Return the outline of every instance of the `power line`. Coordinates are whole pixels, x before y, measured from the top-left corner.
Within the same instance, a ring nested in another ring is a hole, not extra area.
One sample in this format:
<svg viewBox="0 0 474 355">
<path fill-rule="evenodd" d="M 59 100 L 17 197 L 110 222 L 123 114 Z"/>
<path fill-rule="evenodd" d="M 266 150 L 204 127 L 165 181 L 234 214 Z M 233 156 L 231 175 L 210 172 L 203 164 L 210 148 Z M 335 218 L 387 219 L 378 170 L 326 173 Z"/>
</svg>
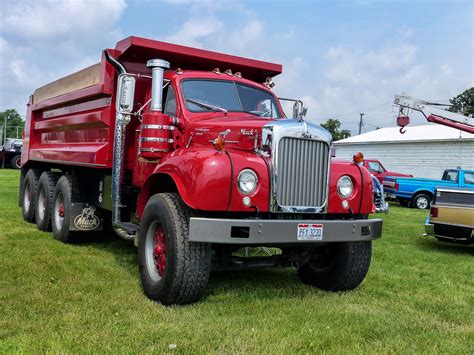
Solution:
<svg viewBox="0 0 474 355">
<path fill-rule="evenodd" d="M 331 118 L 337 118 L 345 116 L 357 114 L 361 112 L 362 111 L 366 112 L 371 111 L 371 109 L 377 108 L 381 108 L 383 106 L 392 105 L 392 102 L 389 102 L 385 103 L 377 105 L 359 109 L 356 111 L 351 112 L 342 114 L 334 115 L 328 115 L 320 114 L 320 116 L 327 116 Z"/>
</svg>

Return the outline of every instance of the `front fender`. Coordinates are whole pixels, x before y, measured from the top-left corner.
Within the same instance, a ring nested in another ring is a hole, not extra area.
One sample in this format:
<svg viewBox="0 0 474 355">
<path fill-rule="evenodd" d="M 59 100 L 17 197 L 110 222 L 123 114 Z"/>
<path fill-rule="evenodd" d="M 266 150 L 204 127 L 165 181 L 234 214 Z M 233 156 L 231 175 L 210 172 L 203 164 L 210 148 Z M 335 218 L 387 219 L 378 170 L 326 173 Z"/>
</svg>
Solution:
<svg viewBox="0 0 474 355">
<path fill-rule="evenodd" d="M 375 210 L 373 199 L 373 186 L 372 177 L 365 167 L 359 167 L 352 163 L 340 162 L 331 162 L 330 172 L 328 213 L 350 213 L 348 212 L 355 213 L 366 214 L 373 213 Z M 340 197 L 337 190 L 337 181 L 342 175 L 347 175 L 352 179 L 354 186 L 354 191 L 351 197 L 345 199 L 348 203 L 348 207 L 347 209 L 342 206 L 343 198 Z"/>
<path fill-rule="evenodd" d="M 176 150 L 165 159 L 154 170 L 153 175 L 148 178 L 144 186 L 145 189 L 149 185 L 148 181 L 154 176 L 169 176 L 173 181 L 183 201 L 190 207 L 197 210 L 216 211 L 223 211 L 227 210 L 230 192 L 231 174 L 231 167 L 229 158 L 225 153 L 217 152 L 214 148 L 206 149 L 196 149 Z M 162 179 L 156 179 L 157 183 Z"/>
</svg>

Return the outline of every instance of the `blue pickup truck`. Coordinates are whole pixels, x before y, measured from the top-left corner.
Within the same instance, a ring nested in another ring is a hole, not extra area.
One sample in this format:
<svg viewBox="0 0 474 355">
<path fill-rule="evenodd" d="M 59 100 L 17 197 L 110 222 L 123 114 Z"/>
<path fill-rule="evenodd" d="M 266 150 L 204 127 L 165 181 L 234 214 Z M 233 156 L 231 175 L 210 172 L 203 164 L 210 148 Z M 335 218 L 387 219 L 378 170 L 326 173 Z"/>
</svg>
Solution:
<svg viewBox="0 0 474 355">
<path fill-rule="evenodd" d="M 424 209 L 428 208 L 435 195 L 435 191 L 437 187 L 453 187 L 474 188 L 474 170 L 452 169 L 444 171 L 443 175 L 441 180 L 419 178 L 399 177 L 386 177 L 383 181 L 384 190 L 387 197 L 398 200 L 401 205 L 414 207 L 420 209 Z"/>
</svg>

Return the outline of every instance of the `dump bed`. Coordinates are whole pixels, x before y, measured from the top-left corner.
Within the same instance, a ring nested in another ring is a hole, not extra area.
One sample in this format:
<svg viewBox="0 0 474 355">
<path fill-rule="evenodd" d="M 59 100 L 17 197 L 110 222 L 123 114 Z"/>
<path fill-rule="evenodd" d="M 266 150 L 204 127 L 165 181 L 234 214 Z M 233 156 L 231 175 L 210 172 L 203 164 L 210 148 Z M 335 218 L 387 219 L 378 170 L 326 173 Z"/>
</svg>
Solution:
<svg viewBox="0 0 474 355">
<path fill-rule="evenodd" d="M 100 62 L 73 74 L 38 88 L 29 99 L 25 127 L 24 144 L 22 152 L 22 165 L 32 161 L 40 161 L 71 165 L 82 165 L 100 168 L 110 168 L 113 156 L 113 145 L 115 118 L 115 88 L 116 80 L 115 69 L 107 61 L 103 53 Z M 204 50 L 171 44 L 138 37 L 129 37 L 117 43 L 115 49 L 107 49 L 108 53 L 119 60 L 130 73 L 151 74 L 145 64 L 150 59 L 158 58 L 170 61 L 172 70 L 180 67 L 185 70 L 211 70 L 216 67 L 242 72 L 243 76 L 254 81 L 261 82 L 266 78 L 278 75 L 282 69 L 281 65 Z M 131 163 L 137 156 L 132 154 L 135 142 L 134 131 L 139 121 L 135 119 L 127 128 L 127 138 L 126 166 L 131 168 Z M 135 103 L 143 103 L 145 93 L 152 82 L 147 78 L 139 78 L 137 84 Z"/>
</svg>

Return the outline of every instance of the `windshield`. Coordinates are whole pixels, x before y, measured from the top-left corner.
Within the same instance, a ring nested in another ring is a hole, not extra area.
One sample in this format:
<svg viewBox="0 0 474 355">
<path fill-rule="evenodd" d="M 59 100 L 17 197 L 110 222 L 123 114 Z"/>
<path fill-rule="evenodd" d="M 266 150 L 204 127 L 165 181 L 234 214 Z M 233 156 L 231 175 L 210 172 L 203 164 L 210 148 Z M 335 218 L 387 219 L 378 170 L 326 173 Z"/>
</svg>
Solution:
<svg viewBox="0 0 474 355">
<path fill-rule="evenodd" d="M 259 89 L 232 81 L 216 80 L 186 80 L 182 82 L 182 87 L 185 99 L 187 109 L 192 112 L 222 111 L 223 110 L 237 112 L 246 112 L 258 116 L 270 118 L 278 118 L 282 117 L 277 105 L 275 99 L 271 94 Z"/>
</svg>

